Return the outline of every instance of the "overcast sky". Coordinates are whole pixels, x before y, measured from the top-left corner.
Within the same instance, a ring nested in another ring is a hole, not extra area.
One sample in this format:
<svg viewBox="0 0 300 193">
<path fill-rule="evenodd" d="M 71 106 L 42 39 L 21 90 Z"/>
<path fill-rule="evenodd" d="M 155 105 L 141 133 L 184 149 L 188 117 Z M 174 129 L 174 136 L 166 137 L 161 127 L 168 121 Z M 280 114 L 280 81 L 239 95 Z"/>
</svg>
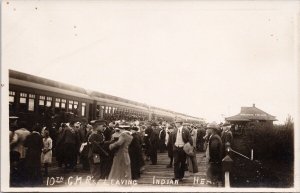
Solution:
<svg viewBox="0 0 300 193">
<path fill-rule="evenodd" d="M 254 102 L 257 107 L 275 116 L 283 123 L 288 113 L 294 115 L 296 110 L 297 66 L 296 43 L 299 32 L 299 1 L 268 1 L 264 2 L 248 1 L 125 1 L 27 1 L 2 1 L 2 64 L 11 69 L 67 83 L 113 95 L 204 118 L 208 121 L 221 121 L 222 116 L 231 116 L 239 113 L 241 106 L 251 106 Z"/>
</svg>

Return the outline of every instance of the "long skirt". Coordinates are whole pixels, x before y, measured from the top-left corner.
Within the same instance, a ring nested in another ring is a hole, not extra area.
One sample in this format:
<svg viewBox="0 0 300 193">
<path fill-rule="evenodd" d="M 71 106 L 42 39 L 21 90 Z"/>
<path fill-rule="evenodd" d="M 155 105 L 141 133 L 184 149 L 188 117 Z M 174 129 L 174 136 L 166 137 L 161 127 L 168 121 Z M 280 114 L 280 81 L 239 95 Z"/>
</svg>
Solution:
<svg viewBox="0 0 300 193">
<path fill-rule="evenodd" d="M 127 180 L 131 180 L 132 176 L 131 174 L 131 170 L 130 159 L 129 154 L 122 151 L 118 151 L 114 157 L 113 159 L 113 163 L 108 179 L 110 180 L 114 179 L 115 180 L 119 180 L 123 179 Z"/>
</svg>

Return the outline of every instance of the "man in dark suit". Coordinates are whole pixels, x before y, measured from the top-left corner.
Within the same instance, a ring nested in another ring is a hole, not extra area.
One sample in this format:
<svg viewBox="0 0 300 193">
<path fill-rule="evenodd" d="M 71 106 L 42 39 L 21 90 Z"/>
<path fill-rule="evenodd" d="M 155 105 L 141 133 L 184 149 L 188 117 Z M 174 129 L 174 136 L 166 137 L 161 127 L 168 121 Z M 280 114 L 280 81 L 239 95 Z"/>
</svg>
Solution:
<svg viewBox="0 0 300 193">
<path fill-rule="evenodd" d="M 231 129 L 231 124 L 229 122 L 225 122 L 223 125 L 223 130 L 221 134 L 222 146 L 222 158 L 225 157 L 225 144 L 228 143 L 232 146 L 233 139 L 233 135 L 230 129 Z"/>
<path fill-rule="evenodd" d="M 173 166 L 173 145 L 175 144 L 171 144 L 173 140 L 172 138 L 175 136 L 173 135 L 172 134 L 175 127 L 176 126 L 172 124 L 172 125 L 169 126 L 167 132 L 168 137 L 167 141 L 167 145 L 166 145 L 168 153 L 168 157 L 170 158 L 170 162 L 167 166 L 167 168 L 172 168 Z"/>
<path fill-rule="evenodd" d="M 206 132 L 203 126 L 200 126 L 200 128 L 198 128 L 197 133 L 197 139 L 196 143 L 198 144 L 196 144 L 197 150 L 199 150 L 201 152 L 205 151 L 204 148 L 205 139 L 203 137 L 205 136 Z"/>
<path fill-rule="evenodd" d="M 33 187 L 42 185 L 43 182 L 41 168 L 41 155 L 43 146 L 43 142 L 42 137 L 39 132 L 40 128 L 36 126 L 35 128 L 34 126 L 32 133 L 28 135 L 24 142 L 24 147 L 26 147 L 27 151 L 25 159 L 25 164 L 27 180 L 27 185 Z"/>
<path fill-rule="evenodd" d="M 166 127 L 164 126 L 160 129 L 159 134 L 159 147 L 160 153 L 164 153 L 164 152 L 166 149 L 165 139 L 166 137 Z"/>
<path fill-rule="evenodd" d="M 151 165 L 156 165 L 157 163 L 157 151 L 159 147 L 159 133 L 158 124 L 154 122 L 153 124 L 152 122 L 152 128 L 153 130 L 150 135 L 150 146 L 149 151 L 150 155 Z"/>
<path fill-rule="evenodd" d="M 220 136 L 218 135 L 219 127 L 215 122 L 213 122 L 207 125 L 208 130 L 210 130 L 211 135 L 209 138 L 208 144 L 209 152 L 209 166 L 207 172 L 207 177 L 214 183 L 221 183 L 222 175 L 222 170 L 221 166 L 222 160 L 222 142 Z"/>
<path fill-rule="evenodd" d="M 188 129 L 184 128 L 183 125 L 183 121 L 181 120 L 177 120 L 175 123 L 176 126 L 174 130 L 171 135 L 173 135 L 169 138 L 173 141 L 170 141 L 173 146 L 174 167 L 174 179 L 172 180 L 177 180 L 182 181 L 183 177 L 184 177 L 185 167 L 186 158 L 186 154 L 183 149 L 184 144 L 188 143 L 189 142 L 192 146 L 193 144 L 193 142 L 189 132 Z"/>
<path fill-rule="evenodd" d="M 138 129 L 136 126 L 132 126 L 131 129 L 132 136 L 133 138 L 129 146 L 129 150 L 128 148 L 130 159 L 131 171 L 132 179 L 135 180 L 139 179 L 140 177 L 140 169 L 143 165 L 144 162 L 143 159 L 141 144 L 141 139 L 138 133 Z"/>
<path fill-rule="evenodd" d="M 145 150 L 146 160 L 149 161 L 150 157 L 150 137 L 153 131 L 152 127 L 150 126 L 148 126 L 145 130 L 144 140 L 145 146 Z"/>
</svg>

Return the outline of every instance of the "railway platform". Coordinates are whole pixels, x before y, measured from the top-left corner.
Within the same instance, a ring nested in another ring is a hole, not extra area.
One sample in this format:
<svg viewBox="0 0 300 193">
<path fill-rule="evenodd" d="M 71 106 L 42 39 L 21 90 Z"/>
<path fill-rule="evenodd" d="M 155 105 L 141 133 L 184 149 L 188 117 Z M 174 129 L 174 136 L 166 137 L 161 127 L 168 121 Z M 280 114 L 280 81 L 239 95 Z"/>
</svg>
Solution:
<svg viewBox="0 0 300 193">
<path fill-rule="evenodd" d="M 90 172 L 82 169 L 78 165 L 76 171 L 67 172 L 63 169 L 58 167 L 55 161 L 49 169 L 49 177 L 44 177 L 43 182 L 43 187 L 51 187 L 74 186 L 82 186 L 99 185 L 104 184 L 108 185 L 111 183 L 114 185 L 118 185 L 151 186 L 156 186 L 165 187 L 177 185 L 178 186 L 184 186 L 207 187 L 219 187 L 223 185 L 221 184 L 212 183 L 207 177 L 207 171 L 208 167 L 203 152 L 199 153 L 197 153 L 198 173 L 191 173 L 188 171 L 185 172 L 185 176 L 182 181 L 173 181 L 172 179 L 174 176 L 173 168 L 168 168 L 165 166 L 169 163 L 169 159 L 166 153 L 158 153 L 158 161 L 157 165 L 151 165 L 149 160 L 144 162 L 146 162 L 143 173 L 141 174 L 141 178 L 135 181 L 125 182 L 118 181 L 110 182 L 104 180 L 98 181 L 96 184 L 91 177 Z"/>
</svg>

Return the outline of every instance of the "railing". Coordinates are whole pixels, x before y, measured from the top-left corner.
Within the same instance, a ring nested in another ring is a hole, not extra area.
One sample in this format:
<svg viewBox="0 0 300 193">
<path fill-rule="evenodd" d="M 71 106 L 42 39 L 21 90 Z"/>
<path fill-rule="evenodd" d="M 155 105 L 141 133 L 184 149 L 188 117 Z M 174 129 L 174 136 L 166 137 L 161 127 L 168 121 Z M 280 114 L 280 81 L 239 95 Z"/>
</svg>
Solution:
<svg viewBox="0 0 300 193">
<path fill-rule="evenodd" d="M 224 186 L 228 188 L 230 187 L 230 174 L 232 170 L 233 161 L 229 154 L 231 152 L 239 156 L 248 160 L 253 161 L 253 163 L 259 164 L 259 162 L 255 162 L 253 159 L 253 150 L 251 150 L 251 158 L 248 157 L 232 149 L 230 144 L 228 141 L 225 145 L 225 156 L 222 161 L 222 170 L 224 174 Z"/>
<path fill-rule="evenodd" d="M 229 154 L 229 153 L 231 150 L 230 143 L 226 143 L 225 146 L 225 152 L 226 156 L 223 158 L 222 163 L 222 170 L 224 173 L 224 184 L 225 188 L 229 188 L 230 186 L 230 173 L 232 169 L 233 160 L 232 159 Z"/>
</svg>

